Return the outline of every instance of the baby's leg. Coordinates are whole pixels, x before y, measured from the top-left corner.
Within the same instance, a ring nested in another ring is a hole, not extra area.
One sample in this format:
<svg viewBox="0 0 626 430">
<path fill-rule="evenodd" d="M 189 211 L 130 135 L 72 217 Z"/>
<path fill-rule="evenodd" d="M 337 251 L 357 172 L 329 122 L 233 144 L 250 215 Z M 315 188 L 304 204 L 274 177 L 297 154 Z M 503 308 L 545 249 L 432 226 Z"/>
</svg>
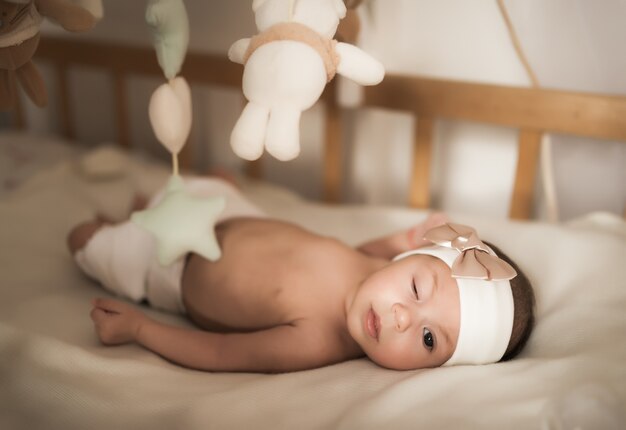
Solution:
<svg viewBox="0 0 626 430">
<path fill-rule="evenodd" d="M 210 169 L 206 172 L 206 176 L 210 178 L 218 178 L 228 183 L 238 189 L 240 188 L 240 184 L 236 174 L 232 171 L 226 168 L 219 166 Z"/>
<path fill-rule="evenodd" d="M 441 225 L 449 221 L 447 216 L 444 213 L 436 212 L 429 215 L 426 220 L 407 230 L 400 231 L 381 238 L 375 239 L 358 246 L 357 250 L 365 254 L 376 257 L 391 259 L 397 255 L 406 251 L 428 245 L 430 243 L 423 239 L 424 232 L 432 228 Z"/>
<path fill-rule="evenodd" d="M 105 225 L 110 225 L 115 223 L 114 221 L 101 214 L 97 214 L 93 220 L 87 221 L 77 225 L 69 232 L 67 239 L 67 245 L 72 255 L 84 248 L 87 243 L 100 228 Z M 135 211 L 145 209 L 149 201 L 147 197 L 141 194 L 135 194 L 133 201 L 131 211 Z"/>
<path fill-rule="evenodd" d="M 155 251 L 153 238 L 149 233 L 131 221 L 123 221 L 119 223 L 113 223 L 100 219 L 96 219 L 79 225 L 72 230 L 68 237 L 68 245 L 75 261 L 85 274 L 96 280 L 107 290 L 117 295 L 128 298 L 133 301 L 139 302 L 146 298 L 148 279 L 152 270 L 152 266 Z"/>
<path fill-rule="evenodd" d="M 72 255 L 84 248 L 87 243 L 100 228 L 104 225 L 109 224 L 108 221 L 101 218 L 96 218 L 96 219 L 82 223 L 73 228 L 68 235 L 67 242 L 68 247 Z"/>
</svg>

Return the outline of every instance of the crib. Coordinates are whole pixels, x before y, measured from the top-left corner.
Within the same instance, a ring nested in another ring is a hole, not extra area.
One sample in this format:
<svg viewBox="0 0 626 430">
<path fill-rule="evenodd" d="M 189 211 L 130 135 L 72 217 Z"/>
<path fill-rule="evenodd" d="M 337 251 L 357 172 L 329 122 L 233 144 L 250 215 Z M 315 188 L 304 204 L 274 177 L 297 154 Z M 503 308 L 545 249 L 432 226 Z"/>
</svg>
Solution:
<svg viewBox="0 0 626 430">
<path fill-rule="evenodd" d="M 90 299 L 104 293 L 77 269 L 65 248 L 65 236 L 72 226 L 103 208 L 113 208 L 113 217 L 125 211 L 135 191 L 152 192 L 168 178 L 168 164 L 133 156 L 128 83 L 131 76 L 162 76 L 152 49 L 104 42 L 48 37 L 42 38 L 36 59 L 54 71 L 58 105 L 49 106 L 58 113 L 61 137 L 30 135 L 23 104 L 12 116 L 13 129 L 0 137 L 4 165 L 14 166 L 4 184 L 12 184 L 0 199 L 1 241 L 0 260 L 0 428 L 275 428 L 331 428 L 352 429 L 397 428 L 544 428 L 585 403 L 584 418 L 601 425 L 623 424 L 626 401 L 626 268 L 626 223 L 620 217 L 601 213 L 558 225 L 530 220 L 542 134 L 554 132 L 626 142 L 626 97 L 502 86 L 388 74 L 380 85 L 363 89 L 362 104 L 349 109 L 379 108 L 410 113 L 415 119 L 411 183 L 405 206 L 344 205 L 341 187 L 344 166 L 342 107 L 337 101 L 337 84 L 329 84 L 320 101 L 324 108 L 323 201 L 306 200 L 289 189 L 265 181 L 262 162 L 248 162 L 241 184 L 245 195 L 271 215 L 353 244 L 413 225 L 432 211 L 431 164 L 436 120 L 443 118 L 507 126 L 519 130 L 518 158 L 508 219 L 487 219 L 461 214 L 458 221 L 476 226 L 481 235 L 494 241 L 522 266 L 536 288 L 538 323 L 527 347 L 517 360 L 486 366 L 467 366 L 400 372 L 382 369 L 364 358 L 309 371 L 275 375 L 208 373 L 180 368 L 134 345 L 107 349 L 99 344 L 89 321 Z M 75 112 L 89 107 L 72 105 L 70 70 L 82 67 L 104 70 L 110 77 L 117 143 L 85 151 L 76 140 Z M 242 68 L 221 56 L 190 51 L 181 72 L 192 85 L 241 88 Z M 190 323 L 182 318 L 146 309 L 152 317 L 184 326 Z M 193 147 L 181 153 L 181 166 L 191 173 Z M 33 168 L 26 173 L 15 168 L 19 160 Z"/>
</svg>

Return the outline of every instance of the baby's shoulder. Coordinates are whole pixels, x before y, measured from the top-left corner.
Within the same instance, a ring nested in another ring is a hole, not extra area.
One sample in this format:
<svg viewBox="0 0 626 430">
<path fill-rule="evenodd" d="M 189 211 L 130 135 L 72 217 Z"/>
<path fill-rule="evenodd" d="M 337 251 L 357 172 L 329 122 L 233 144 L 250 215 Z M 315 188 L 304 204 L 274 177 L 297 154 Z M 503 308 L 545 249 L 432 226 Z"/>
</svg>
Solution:
<svg viewBox="0 0 626 430">
<path fill-rule="evenodd" d="M 328 318 L 318 318 L 314 319 L 303 320 L 296 324 L 296 328 L 300 341 L 305 339 L 308 346 L 308 352 L 318 363 L 318 365 L 328 365 L 360 357 L 363 355 L 362 350 L 349 334 L 343 325 L 339 323 L 335 324 Z"/>
</svg>

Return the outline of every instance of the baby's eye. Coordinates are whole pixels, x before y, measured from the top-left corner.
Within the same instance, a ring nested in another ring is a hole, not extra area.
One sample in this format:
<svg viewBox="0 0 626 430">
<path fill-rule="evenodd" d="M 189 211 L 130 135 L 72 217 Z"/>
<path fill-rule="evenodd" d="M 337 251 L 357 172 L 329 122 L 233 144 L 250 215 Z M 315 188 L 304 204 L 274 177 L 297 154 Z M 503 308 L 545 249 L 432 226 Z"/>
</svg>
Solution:
<svg viewBox="0 0 626 430">
<path fill-rule="evenodd" d="M 426 328 L 424 328 L 423 331 L 423 342 L 427 349 L 432 350 L 434 346 L 434 338 L 431 332 Z"/>
<path fill-rule="evenodd" d="M 419 299 L 419 295 L 416 286 L 414 278 L 412 281 L 412 289 L 415 296 L 418 301 Z"/>
</svg>

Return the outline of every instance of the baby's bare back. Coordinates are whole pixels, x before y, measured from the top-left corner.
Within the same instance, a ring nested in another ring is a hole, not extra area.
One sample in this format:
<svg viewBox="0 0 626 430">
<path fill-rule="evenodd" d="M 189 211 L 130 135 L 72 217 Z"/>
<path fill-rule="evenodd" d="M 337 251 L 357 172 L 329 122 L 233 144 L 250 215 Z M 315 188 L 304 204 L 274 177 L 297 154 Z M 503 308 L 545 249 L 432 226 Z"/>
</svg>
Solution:
<svg viewBox="0 0 626 430">
<path fill-rule="evenodd" d="M 183 274 L 182 287 L 183 300 L 191 320 L 204 329 L 215 331 L 254 331 L 291 323 L 303 319 L 317 319 L 327 323 L 336 319 L 339 325 L 343 311 L 343 300 L 347 290 L 361 281 L 367 274 L 367 258 L 353 249 L 336 240 L 311 233 L 297 226 L 274 220 L 238 218 L 229 220 L 217 226 L 216 232 L 222 251 L 222 258 L 214 263 L 194 254 L 190 256 Z"/>
</svg>

